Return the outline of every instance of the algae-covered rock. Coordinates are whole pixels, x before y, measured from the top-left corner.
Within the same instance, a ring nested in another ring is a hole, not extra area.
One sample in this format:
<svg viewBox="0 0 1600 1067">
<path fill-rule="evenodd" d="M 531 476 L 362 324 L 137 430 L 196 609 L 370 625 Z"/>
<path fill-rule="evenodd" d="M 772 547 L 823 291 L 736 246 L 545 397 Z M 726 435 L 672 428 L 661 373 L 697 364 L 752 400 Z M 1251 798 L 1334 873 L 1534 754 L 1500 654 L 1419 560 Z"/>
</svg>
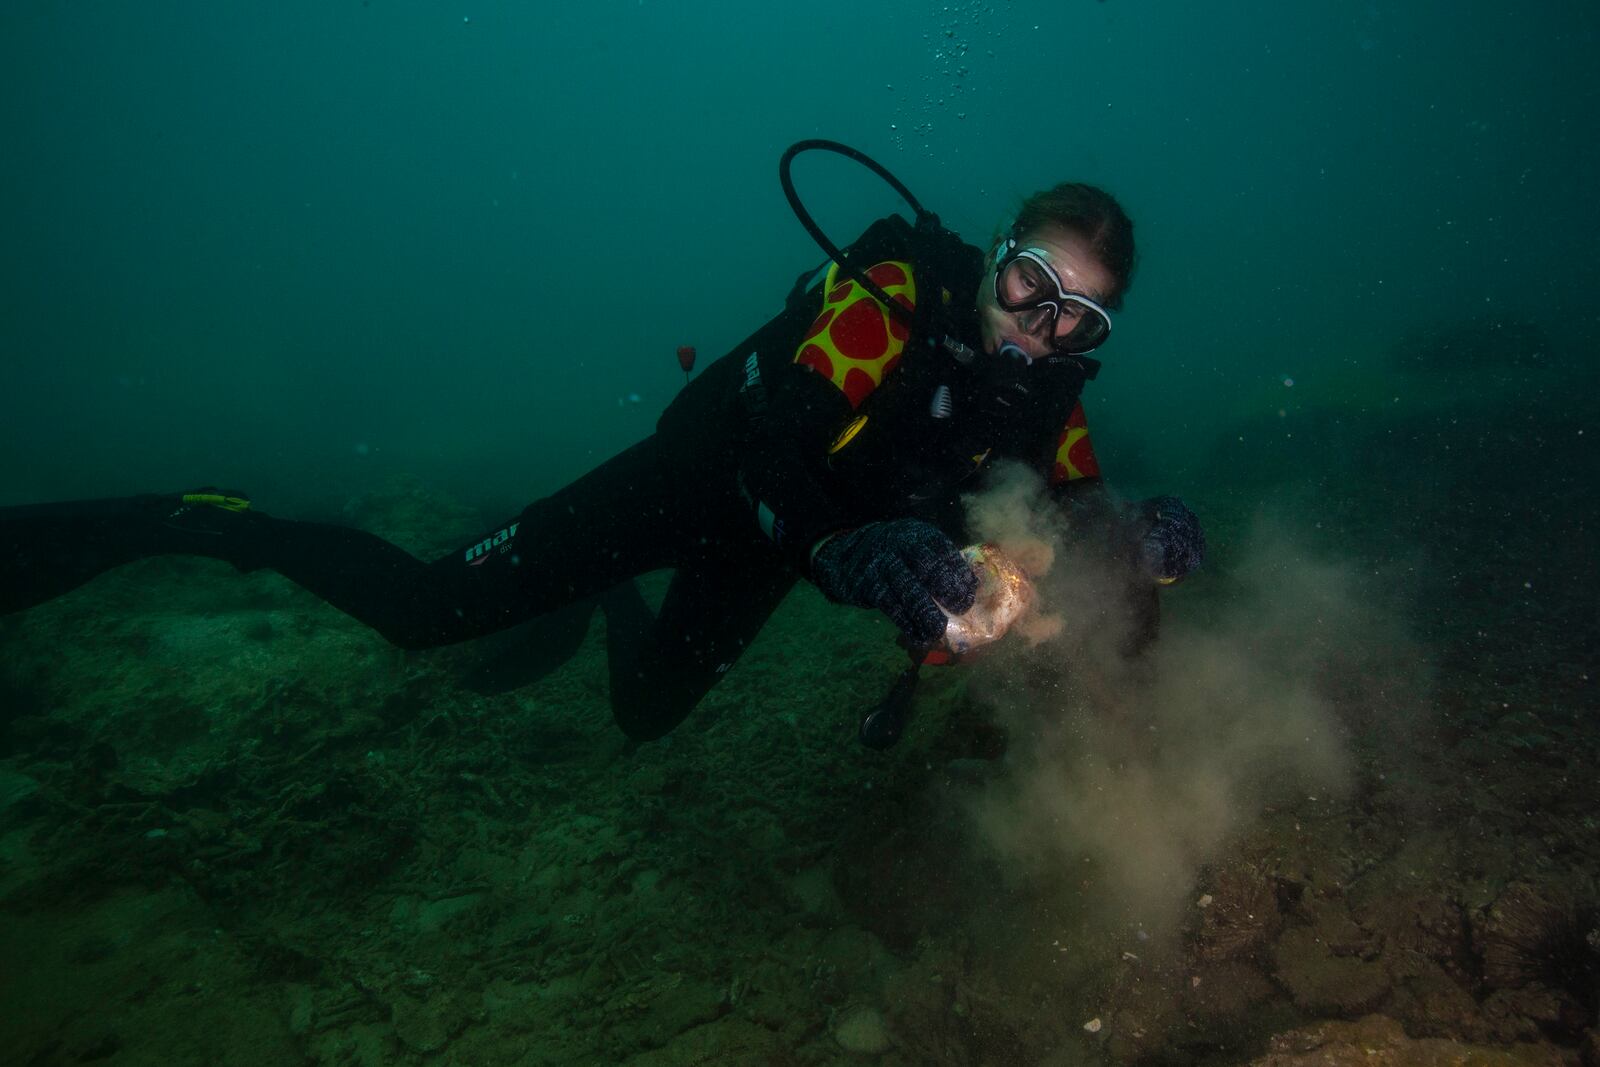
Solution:
<svg viewBox="0 0 1600 1067">
<path fill-rule="evenodd" d="M 313 990 L 308 986 L 297 982 L 285 985 L 284 990 L 288 1004 L 288 1015 L 287 1024 L 289 1032 L 296 1037 L 304 1037 L 311 1032 L 315 1021 L 315 1008 Z"/>
<path fill-rule="evenodd" d="M 826 916 L 836 915 L 843 909 L 832 881 L 832 877 L 825 865 L 812 865 L 785 879 L 782 884 L 787 902 L 796 909 L 811 915 Z"/>
<path fill-rule="evenodd" d="M 1247 1030 L 1258 1010 L 1258 1006 L 1272 998 L 1276 992 L 1272 984 L 1256 966 L 1244 961 L 1225 961 L 1200 967 L 1191 977 L 1186 990 L 1182 993 L 1182 1002 L 1191 1025 L 1200 1031 L 1224 1033 Z"/>
<path fill-rule="evenodd" d="M 1467 920 L 1460 903 L 1434 892 L 1410 891 L 1400 895 L 1386 895 L 1366 904 L 1357 916 L 1365 926 L 1377 931 L 1383 937 L 1389 951 L 1404 958 L 1425 958 L 1433 961 L 1454 976 L 1466 978 L 1471 966 Z"/>
<path fill-rule="evenodd" d="M 418 908 L 416 918 L 417 929 L 422 932 L 435 932 L 443 928 L 451 921 L 470 912 L 486 899 L 486 894 L 479 892 L 470 892 L 446 897 L 424 903 Z"/>
<path fill-rule="evenodd" d="M 476 536 L 484 520 L 475 510 L 427 488 L 416 478 L 397 473 L 378 488 L 351 499 L 342 508 L 344 522 L 373 532 L 423 558 L 435 558 Z"/>
<path fill-rule="evenodd" d="M 605 1010 L 617 1032 L 631 1031 L 641 1045 L 660 1045 L 697 1026 L 717 1019 L 728 1012 L 727 987 L 691 978 L 681 973 L 647 974 L 607 1002 Z"/>
<path fill-rule="evenodd" d="M 897 968 L 898 963 L 873 934 L 853 926 L 843 926 L 829 932 L 815 950 L 817 958 L 835 973 L 850 980 L 853 984 L 873 974 L 887 974 Z"/>
<path fill-rule="evenodd" d="M 870 1006 L 857 1004 L 851 1005 L 836 1013 L 830 1027 L 831 1033 L 839 1046 L 849 1052 L 866 1055 L 876 1055 L 887 1051 L 894 1046 L 887 1023 L 880 1011 Z"/>
<path fill-rule="evenodd" d="M 1353 1017 L 1372 1011 L 1389 996 L 1391 984 L 1387 973 L 1379 963 L 1367 961 L 1355 956 L 1337 956 L 1318 935 L 1315 928 L 1301 927 L 1287 931 L 1274 946 L 1273 958 L 1277 976 L 1299 1007 L 1314 1014 Z"/>
<path fill-rule="evenodd" d="M 336 1063 L 349 1067 L 385 1067 L 397 1060 L 391 1029 L 379 1023 L 359 1023 L 343 1029 L 335 1029 L 313 1035 L 308 1042 L 308 1050 L 315 1063 Z"/>
<path fill-rule="evenodd" d="M 0 768 L 0 811 L 36 794 L 39 788 L 39 782 L 30 776 L 16 772 L 6 768 Z"/>
<path fill-rule="evenodd" d="M 1459 1037 L 1468 1040 L 1490 1040 L 1494 1030 L 1485 1019 L 1480 1004 L 1462 984 L 1438 964 L 1426 958 L 1402 957 L 1397 963 L 1391 963 L 1390 970 L 1395 982 L 1394 995 L 1385 1006 L 1385 1011 L 1403 1022 L 1413 1036 Z"/>
<path fill-rule="evenodd" d="M 1411 1039 L 1396 1020 L 1374 1015 L 1352 1022 L 1323 1022 L 1272 1037 L 1268 1053 L 1252 1061 L 1247 1067 L 1428 1067 L 1564 1067 L 1569 1062 L 1560 1049 L 1545 1044 L 1526 1044 L 1503 1048 L 1469 1045 L 1458 1041 L 1435 1038 Z"/>
<path fill-rule="evenodd" d="M 444 1013 L 433 1003 L 420 1001 L 402 995 L 397 997 L 391 1005 L 391 1022 L 397 1037 L 408 1049 L 420 1053 L 430 1053 L 440 1051 L 448 1043 L 451 1036 L 451 1029 Z"/>
<path fill-rule="evenodd" d="M 753 1023 L 740 1019 L 728 1018 L 689 1030 L 664 1047 L 632 1057 L 625 1062 L 625 1067 L 739 1067 L 751 1064 L 786 1067 L 796 1062 L 775 1034 Z"/>
</svg>

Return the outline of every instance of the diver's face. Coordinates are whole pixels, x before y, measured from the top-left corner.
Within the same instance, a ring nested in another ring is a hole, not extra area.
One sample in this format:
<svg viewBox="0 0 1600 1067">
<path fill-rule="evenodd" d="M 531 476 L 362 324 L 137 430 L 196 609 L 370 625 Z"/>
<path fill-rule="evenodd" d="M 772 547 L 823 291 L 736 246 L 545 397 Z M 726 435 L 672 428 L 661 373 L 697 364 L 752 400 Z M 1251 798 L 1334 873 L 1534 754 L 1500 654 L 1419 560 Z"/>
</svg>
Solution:
<svg viewBox="0 0 1600 1067">
<path fill-rule="evenodd" d="M 1020 245 L 1037 251 L 1056 273 L 1065 289 L 1083 294 L 1102 304 L 1111 296 L 1115 283 L 1114 276 L 1097 260 L 1081 236 L 1055 227 L 1046 227 L 1020 240 Z M 989 271 L 979 287 L 978 304 L 985 351 L 994 355 L 1007 341 L 1016 345 L 1032 360 L 1051 354 L 1053 338 L 1045 335 L 1051 324 L 1038 322 L 1031 331 L 1028 320 L 1040 317 L 1006 311 L 996 303 L 992 274 L 996 252 L 992 249 L 987 266 Z M 1056 336 L 1066 336 L 1074 324 L 1064 318 L 1053 323 Z"/>
</svg>

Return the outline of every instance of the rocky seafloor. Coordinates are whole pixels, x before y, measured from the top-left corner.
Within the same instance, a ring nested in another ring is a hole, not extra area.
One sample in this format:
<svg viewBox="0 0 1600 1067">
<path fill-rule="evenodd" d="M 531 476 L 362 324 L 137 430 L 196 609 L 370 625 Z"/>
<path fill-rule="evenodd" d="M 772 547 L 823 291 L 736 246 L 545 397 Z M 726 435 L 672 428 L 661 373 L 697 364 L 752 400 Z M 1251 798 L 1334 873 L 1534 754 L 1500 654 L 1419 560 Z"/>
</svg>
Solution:
<svg viewBox="0 0 1600 1067">
<path fill-rule="evenodd" d="M 1022 647 L 925 679 L 908 736 L 885 755 L 858 746 L 855 725 L 903 664 L 887 623 L 798 589 L 723 684 L 664 742 L 631 744 L 610 723 L 601 625 L 567 666 L 530 686 L 490 697 L 461 684 L 480 653 L 471 646 L 406 655 L 278 577 L 185 558 L 148 559 L 0 624 L 0 1063 L 33 1064 L 993 1064 L 1600 1064 L 1600 862 L 1593 458 L 1567 450 L 1586 425 L 1559 412 L 1486 435 L 1487 412 L 1467 406 L 1390 416 L 1352 436 L 1350 414 L 1304 413 L 1293 441 L 1270 423 L 1239 433 L 1269 444 L 1210 457 L 1234 472 L 1190 494 L 1213 532 L 1208 572 L 1169 595 L 1164 647 L 1144 702 L 1097 694 Z M 425 555 L 472 533 L 478 519 L 412 487 L 362 499 L 348 517 Z M 1484 475 L 1510 451 L 1522 460 L 1516 481 Z M 1328 437 L 1342 437 L 1340 469 L 1318 461 Z"/>
</svg>

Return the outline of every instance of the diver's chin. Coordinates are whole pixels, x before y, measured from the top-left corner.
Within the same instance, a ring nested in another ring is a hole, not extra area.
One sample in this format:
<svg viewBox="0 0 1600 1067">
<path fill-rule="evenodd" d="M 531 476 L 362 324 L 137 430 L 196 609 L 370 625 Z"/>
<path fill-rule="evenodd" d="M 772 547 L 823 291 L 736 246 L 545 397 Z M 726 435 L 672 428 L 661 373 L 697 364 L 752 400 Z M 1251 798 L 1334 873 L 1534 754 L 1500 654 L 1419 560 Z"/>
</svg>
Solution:
<svg viewBox="0 0 1600 1067">
<path fill-rule="evenodd" d="M 996 331 L 992 333 L 984 332 L 982 348 L 985 354 L 991 356 L 996 355 L 1008 344 L 1015 344 L 1015 339 L 1001 332 Z"/>
</svg>

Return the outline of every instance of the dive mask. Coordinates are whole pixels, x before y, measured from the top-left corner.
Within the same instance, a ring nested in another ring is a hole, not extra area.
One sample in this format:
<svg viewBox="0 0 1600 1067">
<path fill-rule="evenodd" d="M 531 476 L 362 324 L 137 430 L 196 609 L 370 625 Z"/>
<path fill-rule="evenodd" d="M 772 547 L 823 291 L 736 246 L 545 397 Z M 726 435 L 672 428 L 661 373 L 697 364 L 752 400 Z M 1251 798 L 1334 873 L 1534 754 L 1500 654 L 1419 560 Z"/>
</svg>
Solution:
<svg viewBox="0 0 1600 1067">
<path fill-rule="evenodd" d="M 1009 237 L 999 248 L 993 276 L 994 295 L 999 308 L 1016 315 L 1026 333 L 1046 336 L 1051 349 L 1069 355 L 1083 355 L 1095 349 L 1108 338 L 1111 328 L 1110 315 L 1102 305 L 1085 294 L 1066 289 L 1055 270 L 1039 250 L 1020 246 L 1015 237 Z"/>
</svg>

